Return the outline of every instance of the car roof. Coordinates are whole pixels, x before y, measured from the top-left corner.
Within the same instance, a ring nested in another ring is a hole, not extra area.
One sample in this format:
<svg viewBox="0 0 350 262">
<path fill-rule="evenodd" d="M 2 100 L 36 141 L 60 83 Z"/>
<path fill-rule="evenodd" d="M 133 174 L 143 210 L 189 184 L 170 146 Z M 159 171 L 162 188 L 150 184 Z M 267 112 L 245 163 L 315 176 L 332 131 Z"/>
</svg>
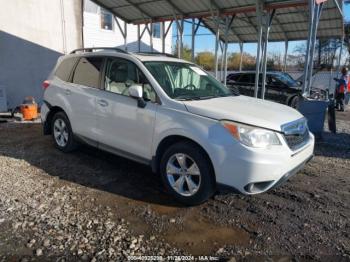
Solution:
<svg viewBox="0 0 350 262">
<path fill-rule="evenodd" d="M 233 72 L 228 75 L 231 75 L 246 74 L 254 74 L 257 72 L 253 71 L 243 71 L 239 72 Z M 273 74 L 277 75 L 278 74 L 285 74 L 285 72 L 273 71 L 267 71 L 266 73 L 271 75 Z M 262 72 L 259 73 L 262 74 Z"/>
</svg>

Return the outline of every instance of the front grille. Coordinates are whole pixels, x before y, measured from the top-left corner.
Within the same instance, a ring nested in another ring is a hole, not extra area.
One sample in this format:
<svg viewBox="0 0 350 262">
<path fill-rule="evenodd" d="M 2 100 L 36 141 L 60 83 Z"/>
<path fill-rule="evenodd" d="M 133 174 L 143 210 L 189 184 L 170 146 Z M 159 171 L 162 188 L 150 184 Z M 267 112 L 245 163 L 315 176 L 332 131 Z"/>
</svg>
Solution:
<svg viewBox="0 0 350 262">
<path fill-rule="evenodd" d="M 309 132 L 307 128 L 303 134 L 292 134 L 286 135 L 285 133 L 284 137 L 287 143 L 290 148 L 290 149 L 295 150 L 299 148 L 304 145 L 307 140 L 308 142 L 309 136 Z"/>
</svg>

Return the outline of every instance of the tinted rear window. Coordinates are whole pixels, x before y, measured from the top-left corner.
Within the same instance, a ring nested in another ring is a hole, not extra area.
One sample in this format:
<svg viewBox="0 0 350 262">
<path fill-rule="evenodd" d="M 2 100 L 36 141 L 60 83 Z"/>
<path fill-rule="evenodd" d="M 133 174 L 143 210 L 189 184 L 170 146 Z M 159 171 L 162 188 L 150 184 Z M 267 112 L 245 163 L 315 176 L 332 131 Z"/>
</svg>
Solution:
<svg viewBox="0 0 350 262">
<path fill-rule="evenodd" d="M 99 87 L 100 77 L 100 73 L 102 69 L 103 59 L 102 57 L 82 57 L 79 61 L 79 62 L 75 70 L 73 77 L 73 83 L 86 86 L 98 88 Z"/>
<path fill-rule="evenodd" d="M 77 60 L 77 58 L 73 57 L 75 58 L 68 58 L 63 60 L 59 65 L 56 70 L 55 75 L 62 80 L 68 82 L 73 68 Z"/>
<path fill-rule="evenodd" d="M 228 76 L 228 80 L 237 81 L 238 81 L 238 80 L 240 76 L 240 74 L 233 74 Z"/>
</svg>

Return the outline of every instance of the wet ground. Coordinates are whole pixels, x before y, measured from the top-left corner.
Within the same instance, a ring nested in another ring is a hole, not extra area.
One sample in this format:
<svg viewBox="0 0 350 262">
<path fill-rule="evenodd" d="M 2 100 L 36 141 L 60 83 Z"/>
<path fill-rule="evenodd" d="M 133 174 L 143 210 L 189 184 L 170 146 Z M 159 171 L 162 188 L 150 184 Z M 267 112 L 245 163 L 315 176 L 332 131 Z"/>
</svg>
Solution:
<svg viewBox="0 0 350 262">
<path fill-rule="evenodd" d="M 261 257 L 275 260 L 296 258 L 329 261 L 350 261 L 350 113 L 337 113 L 338 135 L 326 133 L 316 147 L 314 159 L 299 173 L 282 186 L 263 194 L 251 196 L 222 192 L 206 203 L 196 207 L 182 207 L 164 193 L 159 177 L 151 172 L 149 167 L 85 146 L 73 153 L 64 154 L 54 148 L 51 137 L 43 136 L 40 124 L 0 123 L 0 257 L 17 259 L 54 258 L 90 260 L 126 259 L 129 254 L 144 255 L 212 255 L 227 259 L 246 259 L 259 261 Z M 107 229 L 112 231 L 106 235 Z M 134 242 L 140 246 L 135 248 Z M 113 224 L 112 230 L 108 223 Z"/>
</svg>

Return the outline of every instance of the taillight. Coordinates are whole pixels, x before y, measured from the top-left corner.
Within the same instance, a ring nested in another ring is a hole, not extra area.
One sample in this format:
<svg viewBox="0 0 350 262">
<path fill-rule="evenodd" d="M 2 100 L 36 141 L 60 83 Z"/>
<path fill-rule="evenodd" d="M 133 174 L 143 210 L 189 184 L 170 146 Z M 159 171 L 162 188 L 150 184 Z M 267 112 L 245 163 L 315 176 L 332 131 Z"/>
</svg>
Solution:
<svg viewBox="0 0 350 262">
<path fill-rule="evenodd" d="M 45 80 L 42 84 L 43 89 L 45 90 L 50 86 L 50 82 L 47 80 Z"/>
</svg>

